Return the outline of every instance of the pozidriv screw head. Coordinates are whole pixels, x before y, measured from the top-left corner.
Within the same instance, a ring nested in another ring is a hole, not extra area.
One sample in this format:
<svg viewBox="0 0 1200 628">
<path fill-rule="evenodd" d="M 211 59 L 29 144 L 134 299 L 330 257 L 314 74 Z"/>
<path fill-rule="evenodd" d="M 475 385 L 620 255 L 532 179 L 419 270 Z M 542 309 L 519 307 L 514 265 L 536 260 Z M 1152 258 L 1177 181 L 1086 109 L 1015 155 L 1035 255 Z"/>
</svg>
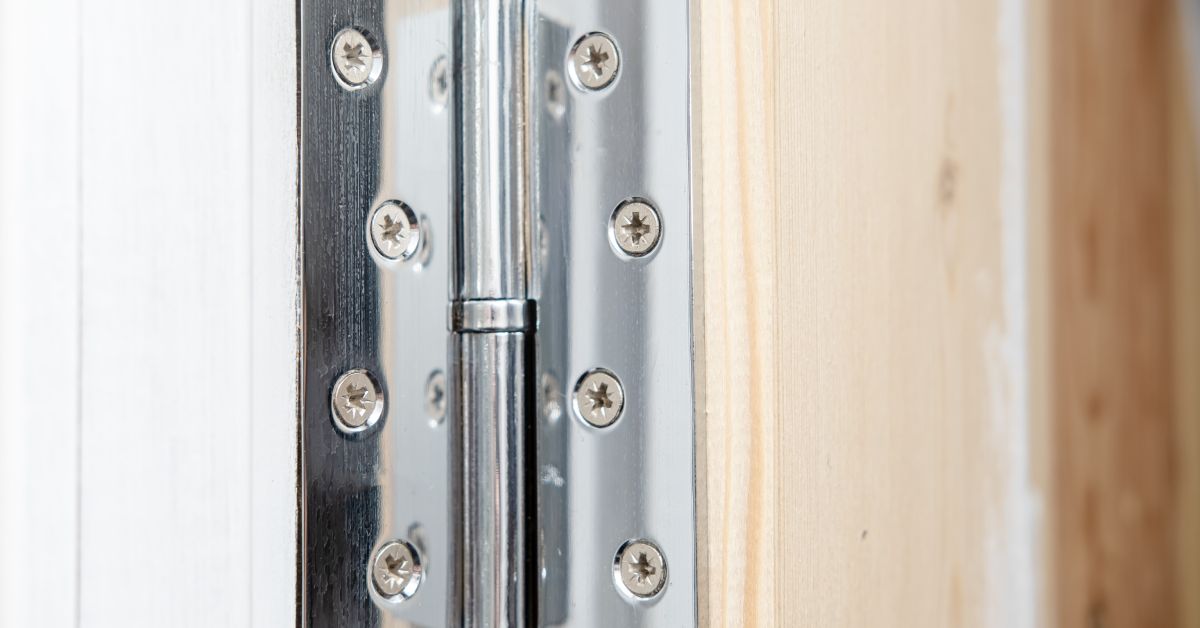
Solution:
<svg viewBox="0 0 1200 628">
<path fill-rule="evenodd" d="M 620 66 L 619 52 L 614 42 L 607 34 L 594 32 L 585 35 L 578 40 L 570 52 L 570 64 L 571 74 L 578 86 L 590 90 L 599 90 L 608 86 L 616 79 Z"/>
<path fill-rule="evenodd" d="M 610 226 L 612 236 L 618 248 L 627 255 L 639 257 L 649 254 L 659 243 L 661 236 L 661 220 L 657 209 L 650 203 L 642 199 L 631 199 L 622 203 L 613 213 Z"/>
<path fill-rule="evenodd" d="M 385 259 L 407 261 L 413 259 L 420 249 L 422 242 L 421 228 L 417 214 L 406 204 L 399 201 L 386 201 L 371 213 L 369 230 L 371 242 L 377 252 Z"/>
<path fill-rule="evenodd" d="M 385 401 L 382 391 L 373 376 L 365 369 L 353 369 L 341 375 L 335 382 L 330 396 L 331 412 L 335 424 L 340 430 L 350 433 L 363 431 L 376 423 L 382 415 Z"/>
<path fill-rule="evenodd" d="M 614 581 L 619 590 L 635 598 L 642 599 L 653 598 L 663 590 L 667 581 L 668 573 L 666 561 L 661 551 L 653 542 L 643 539 L 634 539 L 625 542 L 619 549 L 614 560 L 613 571 Z"/>
<path fill-rule="evenodd" d="M 583 374 L 578 380 L 573 395 L 573 406 L 579 417 L 592 426 L 602 428 L 613 424 L 621 415 L 625 402 L 623 388 L 618 378 L 611 372 L 605 369 L 593 369 Z"/>
<path fill-rule="evenodd" d="M 345 28 L 336 35 L 330 51 L 330 59 L 334 74 L 343 88 L 350 90 L 360 89 L 375 81 L 381 75 L 383 63 L 381 50 L 365 33 L 353 28 Z"/>
<path fill-rule="evenodd" d="M 378 594 L 392 601 L 403 601 L 415 595 L 422 581 L 424 573 L 419 552 L 411 543 L 403 540 L 394 540 L 386 543 L 377 550 L 371 561 L 371 581 Z"/>
</svg>

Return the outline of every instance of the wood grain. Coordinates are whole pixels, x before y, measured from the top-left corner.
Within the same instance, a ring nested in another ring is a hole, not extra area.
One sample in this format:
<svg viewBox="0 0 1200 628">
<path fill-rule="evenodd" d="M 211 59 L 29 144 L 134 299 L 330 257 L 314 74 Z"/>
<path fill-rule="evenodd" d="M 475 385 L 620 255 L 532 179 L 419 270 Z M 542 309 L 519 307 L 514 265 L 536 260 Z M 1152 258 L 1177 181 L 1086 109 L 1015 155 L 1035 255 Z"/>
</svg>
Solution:
<svg viewBox="0 0 1200 628">
<path fill-rule="evenodd" d="M 1042 454 L 1031 447 L 1034 415 L 1030 338 L 1038 328 L 1028 272 L 1029 227 L 1043 212 L 1029 182 L 1031 110 L 1024 38 L 1029 28 L 1021 3 L 929 0 L 901 4 L 854 0 L 843 2 L 702 2 L 700 69 L 703 254 L 703 329 L 706 442 L 706 548 L 709 565 L 726 564 L 736 554 L 738 578 L 710 579 L 704 601 L 710 626 L 1033 626 L 1040 617 Z"/>
<path fill-rule="evenodd" d="M 1059 2 L 1051 10 L 1052 219 L 1054 304 L 1053 321 L 1056 447 L 1055 479 L 1058 624 L 1069 626 L 1180 626 L 1180 591 L 1177 580 L 1179 508 L 1174 346 L 1171 86 L 1176 40 L 1173 2 L 1161 1 L 1132 3 L 1109 0 L 1097 2 Z"/>
<path fill-rule="evenodd" d="M 701 1 L 699 71 L 702 256 L 700 308 L 704 423 L 702 552 L 711 571 L 736 552 L 744 566 L 737 579 L 708 577 L 702 598 L 708 625 L 929 626 L 1200 626 L 1200 498 L 1200 405 L 1197 401 L 1200 184 L 1197 172 L 1194 88 L 1187 83 L 1174 4 L 1168 1 L 1031 3 L 1020 1 L 879 3 L 871 0 L 725 3 Z"/>
</svg>

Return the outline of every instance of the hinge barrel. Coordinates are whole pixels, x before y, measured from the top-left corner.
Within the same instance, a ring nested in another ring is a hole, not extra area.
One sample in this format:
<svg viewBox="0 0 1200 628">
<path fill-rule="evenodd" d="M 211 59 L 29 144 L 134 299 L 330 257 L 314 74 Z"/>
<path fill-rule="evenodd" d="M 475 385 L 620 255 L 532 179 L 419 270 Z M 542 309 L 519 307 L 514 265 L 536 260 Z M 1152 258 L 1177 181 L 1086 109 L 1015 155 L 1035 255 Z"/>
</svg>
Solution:
<svg viewBox="0 0 1200 628">
<path fill-rule="evenodd" d="M 533 319 L 518 303 L 528 299 L 530 223 L 528 190 L 527 57 L 528 26 L 524 0 L 455 0 L 453 10 L 455 53 L 453 229 L 456 261 L 452 270 L 451 427 L 458 512 L 451 515 L 458 522 L 454 581 L 460 603 L 451 611 L 461 613 L 455 624 L 470 627 L 513 627 L 533 625 L 535 602 L 533 526 L 526 523 L 528 514 L 535 511 L 536 492 L 530 483 L 532 458 L 531 392 L 524 373 L 532 367 Z"/>
<path fill-rule="evenodd" d="M 524 0 L 455 0 L 454 26 L 457 57 L 454 65 L 457 79 L 454 103 L 455 118 L 454 229 L 458 263 L 454 265 L 452 295 L 455 300 L 498 299 L 518 299 L 527 298 L 529 228 L 526 45 L 528 30 Z"/>
</svg>

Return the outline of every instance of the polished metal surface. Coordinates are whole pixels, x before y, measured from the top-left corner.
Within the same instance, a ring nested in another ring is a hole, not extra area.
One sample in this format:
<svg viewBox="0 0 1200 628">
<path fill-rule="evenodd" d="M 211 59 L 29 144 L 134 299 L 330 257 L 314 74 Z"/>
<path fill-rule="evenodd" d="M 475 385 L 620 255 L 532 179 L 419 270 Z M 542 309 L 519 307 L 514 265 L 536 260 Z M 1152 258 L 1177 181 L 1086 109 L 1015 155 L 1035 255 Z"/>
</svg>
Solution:
<svg viewBox="0 0 1200 628">
<path fill-rule="evenodd" d="M 529 235 L 527 87 L 527 54 L 528 27 L 525 0 L 453 0 L 457 59 L 455 63 L 455 173 L 454 206 L 456 213 L 455 246 L 460 262 L 455 269 L 452 293 L 456 300 L 527 298 Z"/>
<path fill-rule="evenodd" d="M 423 571 L 419 552 L 409 541 L 397 540 L 387 542 L 377 550 L 371 563 L 370 578 L 377 594 L 394 602 L 402 602 L 415 595 L 420 586 L 424 572 Z"/>
<path fill-rule="evenodd" d="M 577 415 L 593 427 L 607 427 L 613 424 L 621 415 L 625 402 L 623 389 L 620 382 L 613 373 L 604 369 L 592 369 L 579 378 L 573 393 L 573 406 Z"/>
<path fill-rule="evenodd" d="M 626 255 L 637 257 L 648 255 L 657 245 L 661 237 L 662 226 L 658 210 L 646 199 L 632 199 L 622 203 L 614 212 L 610 225 L 610 235 L 617 248 Z"/>
<path fill-rule="evenodd" d="M 460 597 L 461 615 L 453 624 L 472 627 L 524 627 L 535 618 L 534 528 L 527 524 L 527 515 L 534 507 L 532 393 L 525 376 L 532 353 L 534 316 L 528 288 L 530 242 L 527 87 L 529 21 L 525 0 L 456 0 L 453 5 L 455 51 L 454 138 L 454 236 L 456 260 L 452 285 L 451 327 L 454 331 L 450 423 L 455 435 L 455 484 L 460 506 L 455 583 Z"/>
<path fill-rule="evenodd" d="M 370 219 L 369 237 L 372 244 L 379 255 L 387 259 L 407 261 L 413 259 L 421 248 L 422 240 L 419 219 L 414 211 L 406 204 L 400 201 L 390 200 L 378 206 L 374 211 Z"/>
<path fill-rule="evenodd" d="M 301 623 L 308 626 L 676 626 L 696 624 L 695 433 L 692 372 L 688 0 L 536 0 L 301 0 L 301 193 L 303 272 Z M 343 431 L 334 419 L 336 378 L 357 368 L 373 375 L 385 407 L 371 430 Z M 373 210 L 391 199 L 403 199 L 420 231 L 407 263 L 384 253 L 400 214 L 374 228 Z M 349 27 L 371 43 L 369 79 L 354 86 L 338 71 L 335 41 Z M 392 565 L 375 553 L 403 538 L 421 574 L 409 597 L 389 593 L 409 587 L 399 550 L 387 549 Z M 621 207 L 632 199 L 654 210 L 656 234 L 622 215 Z M 581 399 L 609 422 L 601 430 L 577 409 Z M 601 32 L 608 37 L 606 44 L 589 53 L 576 45 Z M 608 373 L 604 386 L 574 387 L 588 373 Z M 578 75 L 589 70 L 608 80 L 593 90 Z M 620 245 L 621 226 L 634 225 L 629 245 Z M 612 569 L 629 562 L 631 585 Z M 643 543 L 655 552 L 629 554 L 630 543 Z"/>
<path fill-rule="evenodd" d="M 440 56 L 435 62 L 430 74 L 430 98 L 437 111 L 447 107 L 452 84 L 449 59 L 445 56 Z"/>
<path fill-rule="evenodd" d="M 383 414 L 385 406 L 385 397 L 379 385 L 370 373 L 362 369 L 353 369 L 343 374 L 336 380 L 330 395 L 330 409 L 335 425 L 341 430 L 348 433 L 360 432 L 374 426 Z"/>
<path fill-rule="evenodd" d="M 532 479 L 524 466 L 513 461 L 532 460 L 530 432 L 519 418 L 528 416 L 527 366 L 529 359 L 528 335 L 519 333 L 459 333 L 454 335 L 456 363 L 451 364 L 459 379 L 451 385 L 451 415 L 462 419 L 451 423 L 455 441 L 462 444 L 461 473 L 458 488 L 463 498 L 458 551 L 461 579 L 461 617 L 453 618 L 450 625 L 469 627 L 519 627 L 529 625 L 536 602 L 531 560 L 535 554 L 532 544 L 534 530 L 528 516 L 534 507 L 533 494 L 528 485 Z"/>
<path fill-rule="evenodd" d="M 430 72 L 439 58 L 452 56 L 449 3 L 426 0 L 301 0 L 300 7 L 301 202 L 303 295 L 302 344 L 301 513 L 300 624 L 306 626 L 447 627 L 447 610 L 458 605 L 451 588 L 450 448 L 448 421 L 436 422 L 426 412 L 428 380 L 433 371 L 448 372 L 449 334 L 446 329 L 450 260 L 450 111 L 430 102 Z M 373 429 L 347 435 L 330 424 L 330 393 L 338 376 L 355 367 L 374 373 L 386 396 L 386 412 Z M 403 200 L 419 217 L 422 245 L 408 262 L 387 259 L 375 252 L 368 227 L 373 209 L 394 198 Z M 371 35 L 386 61 L 377 80 L 348 92 L 330 69 L 330 51 L 339 32 L 351 27 Z M 416 593 L 404 600 L 383 596 L 372 583 L 373 551 L 394 539 L 406 539 L 419 554 L 423 575 Z"/>
<path fill-rule="evenodd" d="M 359 89 L 376 80 L 382 72 L 383 60 L 379 45 L 363 32 L 353 28 L 346 28 L 337 34 L 330 49 L 330 63 L 337 79 L 344 88 L 351 90 Z"/>
<path fill-rule="evenodd" d="M 452 304 L 450 315 L 450 328 L 455 331 L 487 332 L 522 331 L 532 328 L 535 320 L 535 310 L 533 302 L 521 299 L 490 299 L 486 300 L 460 301 Z"/>
<path fill-rule="evenodd" d="M 539 290 L 537 381 L 542 382 L 538 428 L 539 624 L 586 628 L 621 626 L 678 627 L 697 624 L 694 383 L 692 379 L 691 202 L 689 0 L 538 0 L 533 43 L 533 208 L 544 233 L 535 282 Z M 619 420 L 600 430 L 575 417 L 555 419 L 556 401 L 571 396 L 579 375 L 600 366 L 619 376 L 625 403 Z M 648 599 L 627 595 L 613 583 L 614 553 L 629 539 L 651 539 L 670 563 L 670 575 L 660 592 Z M 619 70 L 613 82 L 600 91 L 573 88 L 557 93 L 562 77 L 576 73 L 575 44 L 590 33 L 608 33 L 619 52 Z M 646 256 L 634 257 L 615 246 L 611 230 L 615 208 L 634 198 L 653 202 L 663 234 Z"/>
<path fill-rule="evenodd" d="M 577 85 L 583 89 L 598 90 L 607 87 L 616 79 L 620 65 L 620 59 L 618 49 L 609 35 L 602 33 L 589 33 L 580 38 L 573 47 L 570 53 L 571 74 Z"/>
<path fill-rule="evenodd" d="M 661 593 L 667 582 L 668 572 L 666 561 L 660 549 L 653 542 L 643 539 L 636 539 L 625 542 L 618 550 L 613 562 L 614 585 L 624 594 L 639 600 L 650 599 Z"/>
<path fill-rule="evenodd" d="M 445 418 L 447 403 L 447 394 L 445 373 L 440 369 L 432 372 L 427 380 L 426 387 L 425 407 L 426 413 L 435 425 L 441 423 Z"/>
</svg>

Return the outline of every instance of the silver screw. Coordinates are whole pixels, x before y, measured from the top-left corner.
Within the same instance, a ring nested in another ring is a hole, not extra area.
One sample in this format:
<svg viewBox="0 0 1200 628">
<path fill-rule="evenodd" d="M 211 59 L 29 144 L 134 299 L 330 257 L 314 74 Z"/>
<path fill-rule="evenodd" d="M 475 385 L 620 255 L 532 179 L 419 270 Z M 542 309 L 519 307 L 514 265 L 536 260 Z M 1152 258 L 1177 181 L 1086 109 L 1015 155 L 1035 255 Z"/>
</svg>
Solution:
<svg viewBox="0 0 1200 628">
<path fill-rule="evenodd" d="M 589 33 L 580 38 L 573 47 L 570 53 L 570 65 L 571 73 L 578 86 L 590 90 L 600 90 L 610 85 L 616 78 L 620 65 L 619 53 L 614 42 L 606 33 Z"/>
<path fill-rule="evenodd" d="M 422 581 L 424 573 L 419 553 L 413 545 L 404 540 L 394 540 L 386 543 L 376 551 L 371 563 L 371 581 L 377 593 L 391 601 L 403 601 L 415 595 Z"/>
<path fill-rule="evenodd" d="M 444 372 L 439 369 L 432 372 L 426 381 L 425 409 L 435 425 L 440 423 L 444 420 L 446 408 L 446 384 Z"/>
<path fill-rule="evenodd" d="M 449 70 L 448 60 L 446 56 L 442 55 L 436 59 L 430 73 L 430 96 L 435 106 L 435 110 L 440 111 L 444 109 L 448 103 L 451 81 Z"/>
<path fill-rule="evenodd" d="M 398 201 L 388 201 L 375 208 L 370 219 L 370 239 L 376 251 L 386 259 L 407 261 L 412 259 L 418 252 L 422 244 L 421 226 L 415 212 L 405 203 Z"/>
<path fill-rule="evenodd" d="M 619 590 L 635 598 L 646 599 L 654 597 L 662 591 L 667 581 L 668 573 L 666 561 L 660 549 L 653 542 L 643 539 L 634 539 L 625 542 L 619 549 L 614 560 L 613 569 L 614 581 Z"/>
<path fill-rule="evenodd" d="M 360 432 L 374 425 L 383 414 L 385 398 L 378 384 L 368 371 L 361 369 L 353 369 L 343 374 L 336 380 L 330 396 L 331 412 L 335 425 L 341 430 L 348 433 Z"/>
<path fill-rule="evenodd" d="M 375 81 L 381 75 L 383 63 L 382 54 L 378 46 L 374 45 L 368 36 L 361 31 L 351 28 L 345 28 L 336 35 L 330 51 L 330 59 L 334 74 L 344 89 L 351 90 L 360 89 Z"/>
<path fill-rule="evenodd" d="M 648 255 L 658 244 L 661 237 L 661 220 L 657 209 L 647 201 L 640 199 L 633 199 L 623 202 L 613 213 L 610 225 L 611 235 L 618 248 L 629 256 L 638 257 Z"/>
<path fill-rule="evenodd" d="M 577 382 L 573 396 L 573 403 L 576 413 L 587 423 L 595 427 L 602 428 L 613 424 L 621 415 L 624 405 L 624 392 L 621 383 L 613 373 L 604 369 L 594 369 L 582 375 Z"/>
</svg>

